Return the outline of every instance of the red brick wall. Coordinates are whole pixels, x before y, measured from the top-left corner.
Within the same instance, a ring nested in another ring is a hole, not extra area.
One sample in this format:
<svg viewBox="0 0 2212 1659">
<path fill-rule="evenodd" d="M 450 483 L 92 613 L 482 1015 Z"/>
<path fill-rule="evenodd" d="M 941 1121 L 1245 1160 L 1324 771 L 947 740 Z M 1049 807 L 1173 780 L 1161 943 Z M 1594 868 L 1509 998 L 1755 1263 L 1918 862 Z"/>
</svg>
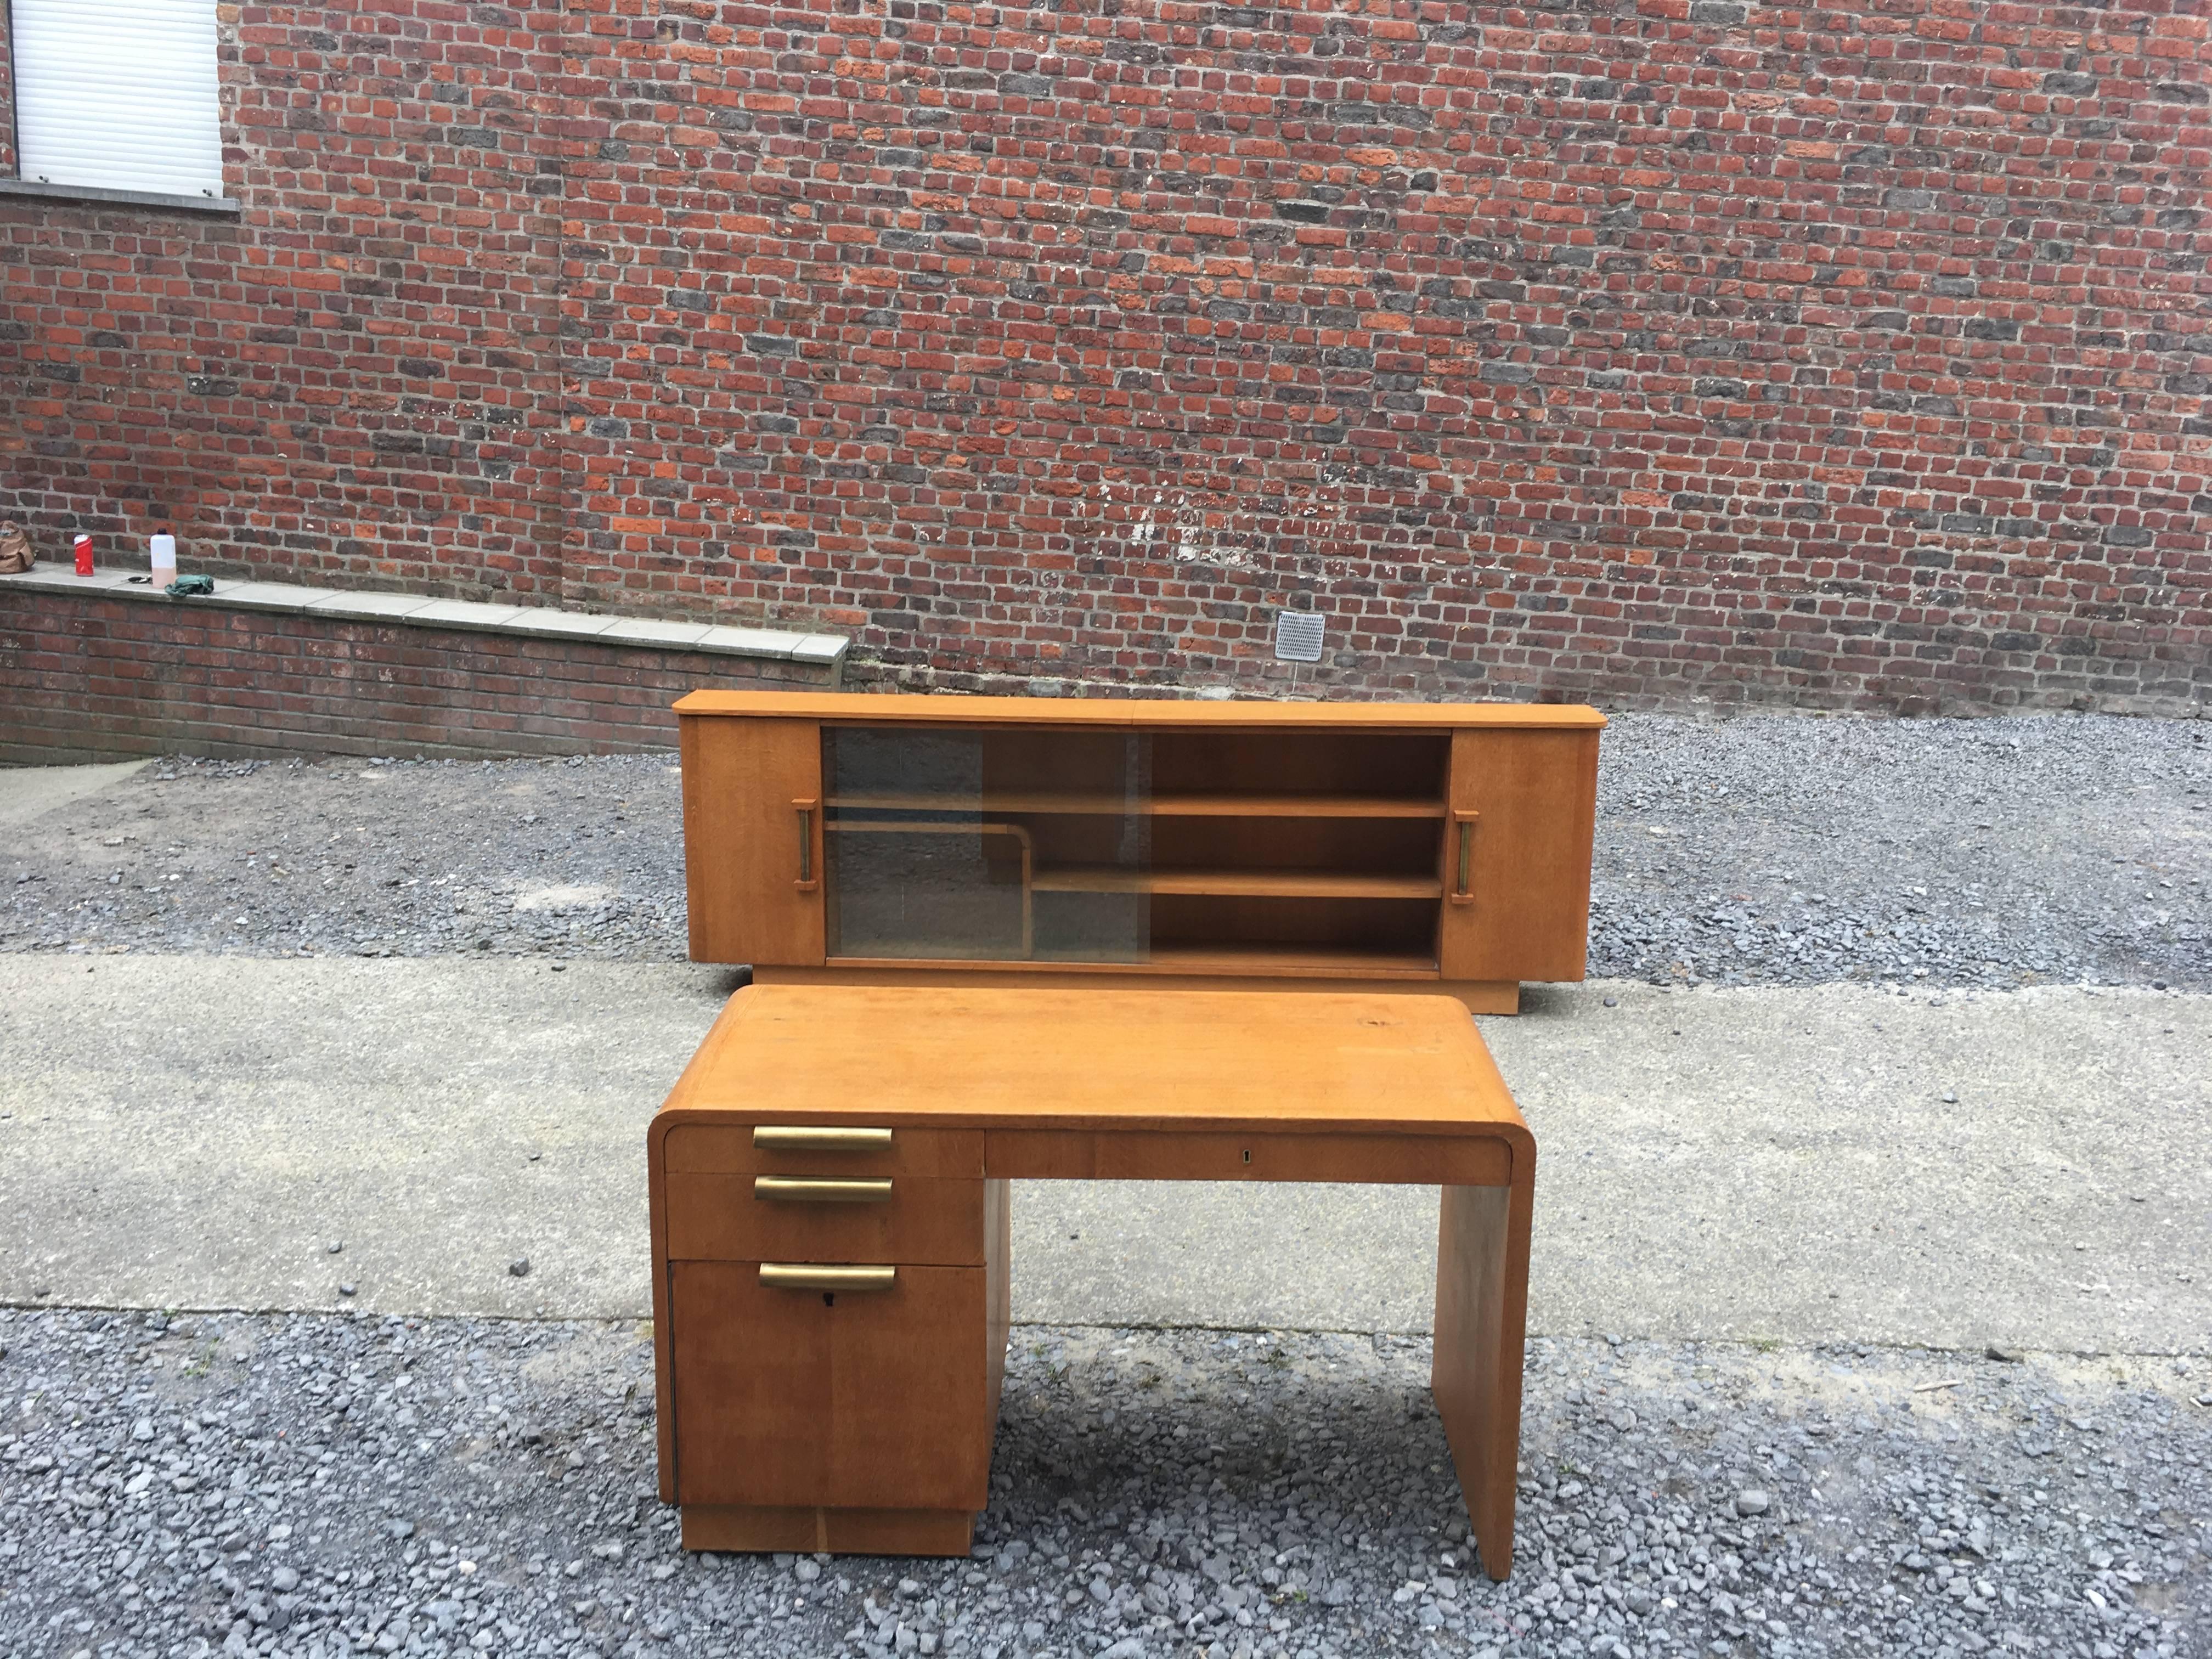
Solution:
<svg viewBox="0 0 2212 1659">
<path fill-rule="evenodd" d="M 848 630 L 883 678 L 961 686 L 1031 678 L 1288 689 L 1266 645 L 1273 607 L 1311 605 L 1329 615 L 1331 659 L 1297 684 L 1348 693 L 1779 701 L 1907 710 L 2065 705 L 2187 711 L 2212 702 L 2211 46 L 2190 0 L 2087 9 L 1912 0 L 1836 10 L 1666 0 L 1543 9 L 1401 3 L 1245 8 L 1136 0 L 982 9 L 899 0 L 791 7 L 586 0 L 563 11 L 386 3 L 238 9 L 228 58 L 241 224 L 0 203 L 13 342 L 3 505 L 137 530 L 161 514 L 234 567 Z"/>
<path fill-rule="evenodd" d="M 562 566 L 559 449 L 559 198 L 557 15 L 468 4 L 219 8 L 226 188 L 247 205 L 242 220 L 132 208 L 75 208 L 0 198 L 0 347 L 8 352 L 0 502 L 53 528 L 87 527 L 108 545 L 172 529 L 201 568 L 450 592 L 558 597 Z"/>
<path fill-rule="evenodd" d="M 459 757 L 623 752 L 676 746 L 675 699 L 697 689 L 831 689 L 828 671 L 732 657 L 416 627 L 388 626 L 148 601 L 0 590 L 0 764 L 42 764 L 161 752 L 247 757 L 309 753 Z"/>
</svg>

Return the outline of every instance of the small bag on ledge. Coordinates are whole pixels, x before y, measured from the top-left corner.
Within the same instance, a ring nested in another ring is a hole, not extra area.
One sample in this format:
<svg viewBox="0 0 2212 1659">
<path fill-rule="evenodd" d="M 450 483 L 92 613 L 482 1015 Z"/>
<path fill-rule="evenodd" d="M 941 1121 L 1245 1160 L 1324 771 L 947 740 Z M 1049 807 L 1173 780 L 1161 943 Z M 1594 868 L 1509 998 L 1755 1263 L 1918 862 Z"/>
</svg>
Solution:
<svg viewBox="0 0 2212 1659">
<path fill-rule="evenodd" d="M 33 568 L 35 563 L 35 556 L 29 537 L 20 524 L 11 521 L 0 521 L 0 574 L 22 574 Z"/>
</svg>

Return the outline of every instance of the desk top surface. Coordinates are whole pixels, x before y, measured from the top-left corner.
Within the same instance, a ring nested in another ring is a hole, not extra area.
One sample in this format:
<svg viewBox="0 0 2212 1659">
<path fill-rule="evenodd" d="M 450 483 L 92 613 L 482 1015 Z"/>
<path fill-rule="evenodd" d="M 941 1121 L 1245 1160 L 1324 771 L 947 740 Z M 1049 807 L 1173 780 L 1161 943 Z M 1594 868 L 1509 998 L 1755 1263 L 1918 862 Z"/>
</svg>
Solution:
<svg viewBox="0 0 2212 1659">
<path fill-rule="evenodd" d="M 734 1112 L 752 1121 L 957 1127 L 1183 1129 L 1265 1127 L 1279 1131 L 1488 1134 L 1522 1139 L 1528 1130 L 1464 1006 L 1446 996 L 772 985 L 747 987 L 732 996 L 663 1109 Z"/>
</svg>

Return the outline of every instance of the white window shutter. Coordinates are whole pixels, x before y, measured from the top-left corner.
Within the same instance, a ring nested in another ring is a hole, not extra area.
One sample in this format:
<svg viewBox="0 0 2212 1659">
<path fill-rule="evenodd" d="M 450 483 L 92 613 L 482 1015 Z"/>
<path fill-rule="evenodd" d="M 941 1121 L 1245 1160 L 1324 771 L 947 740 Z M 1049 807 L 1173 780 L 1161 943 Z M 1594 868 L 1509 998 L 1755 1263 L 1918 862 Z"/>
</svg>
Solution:
<svg viewBox="0 0 2212 1659">
<path fill-rule="evenodd" d="M 19 176 L 28 181 L 194 197 L 223 195 L 217 95 L 216 0 L 9 0 Z"/>
</svg>

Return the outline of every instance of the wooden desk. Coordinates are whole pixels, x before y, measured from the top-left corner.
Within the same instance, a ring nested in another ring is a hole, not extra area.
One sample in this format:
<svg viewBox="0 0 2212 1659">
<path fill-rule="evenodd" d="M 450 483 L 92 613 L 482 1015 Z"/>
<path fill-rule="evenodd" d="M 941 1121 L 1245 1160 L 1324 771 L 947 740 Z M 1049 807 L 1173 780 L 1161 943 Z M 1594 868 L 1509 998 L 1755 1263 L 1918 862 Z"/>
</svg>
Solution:
<svg viewBox="0 0 2212 1659">
<path fill-rule="evenodd" d="M 683 1542 L 692 1549 L 966 1554 L 987 1485 L 1008 1330 L 1008 1178 L 1310 1181 L 1443 1184 L 1432 1388 L 1486 1570 L 1501 1580 L 1510 1569 L 1534 1142 L 1462 1005 L 1446 996 L 753 985 L 733 996 L 648 1130 L 661 1498 L 683 1508 Z"/>
</svg>

